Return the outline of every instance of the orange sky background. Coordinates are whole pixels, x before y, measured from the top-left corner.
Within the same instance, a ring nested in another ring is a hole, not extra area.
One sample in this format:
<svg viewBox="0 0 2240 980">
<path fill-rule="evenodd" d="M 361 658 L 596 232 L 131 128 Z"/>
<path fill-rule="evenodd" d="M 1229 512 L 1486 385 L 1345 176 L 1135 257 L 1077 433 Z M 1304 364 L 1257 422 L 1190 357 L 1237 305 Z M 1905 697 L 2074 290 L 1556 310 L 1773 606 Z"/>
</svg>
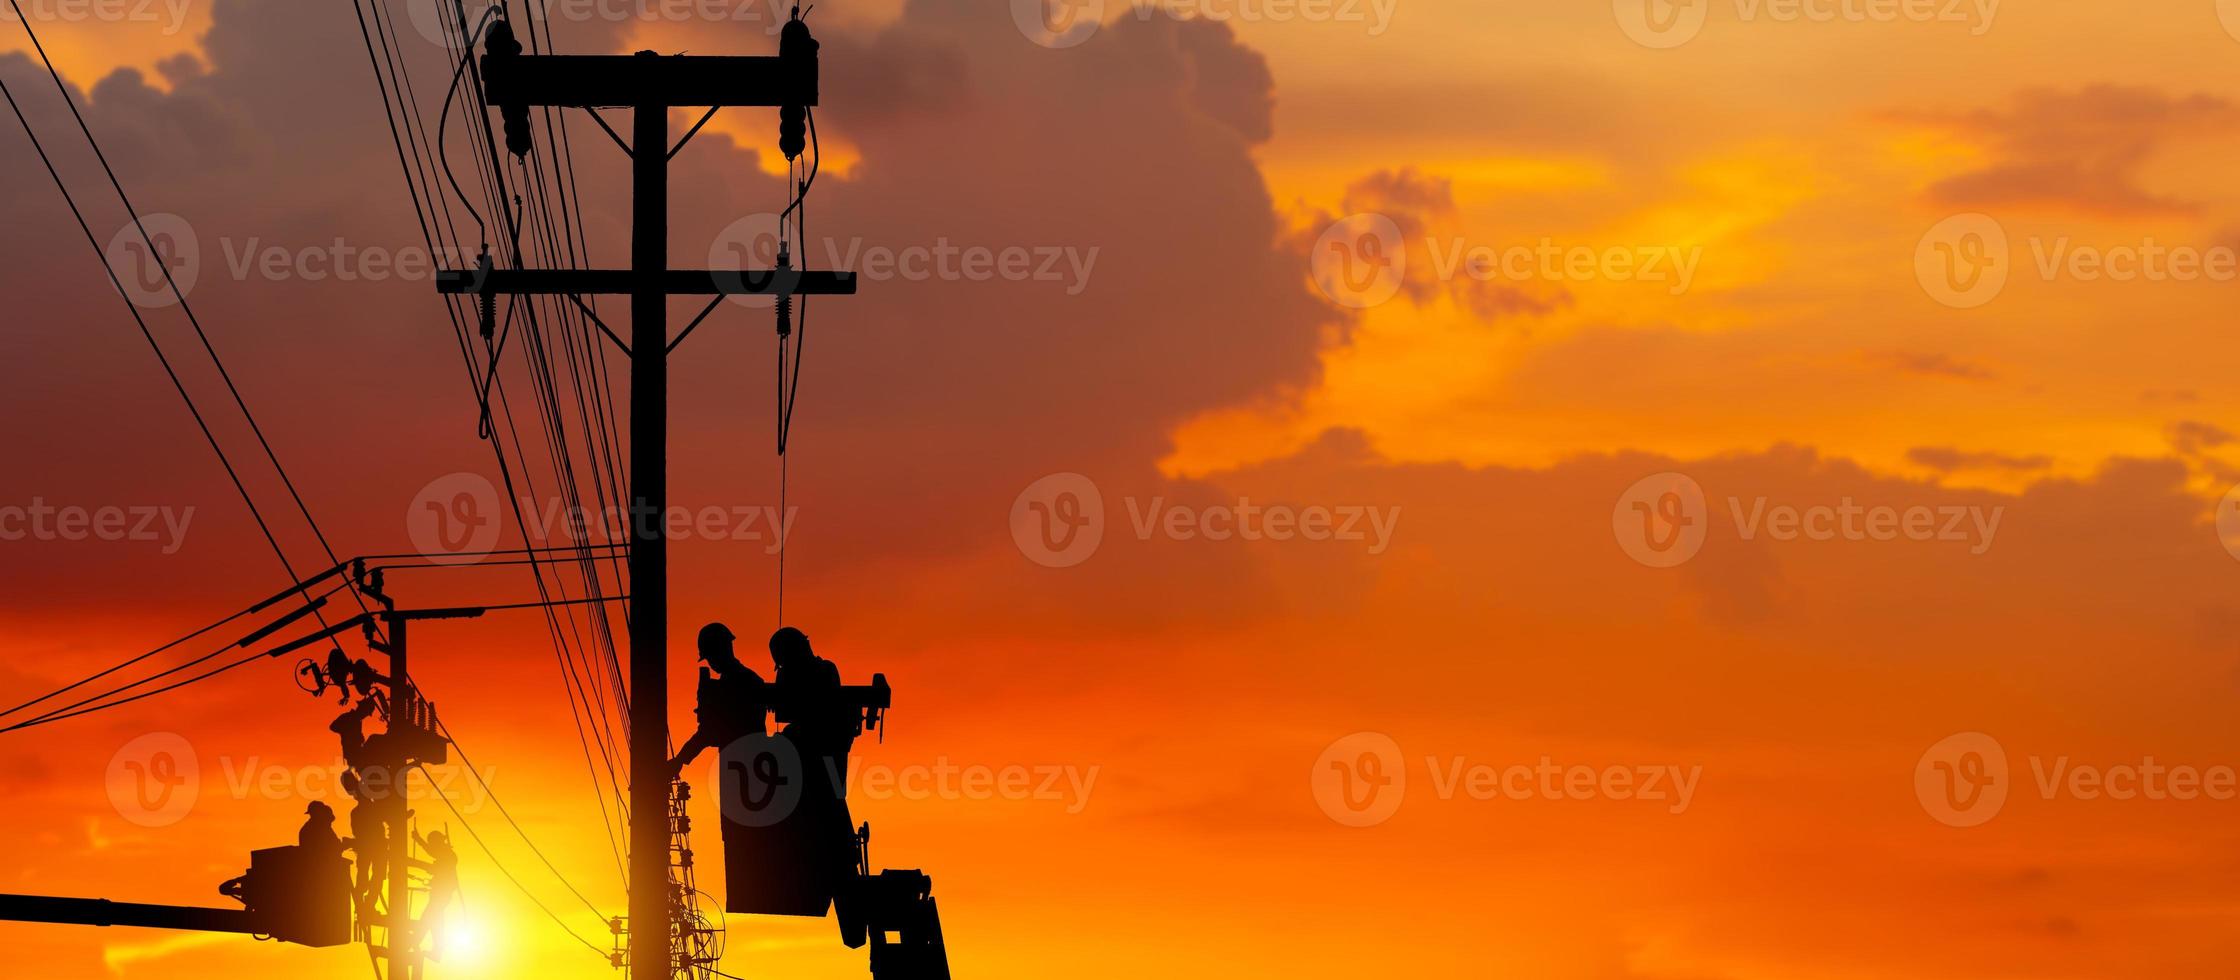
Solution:
<svg viewBox="0 0 2240 980">
<path fill-rule="evenodd" d="M 2240 244 L 2240 195 L 2226 175 L 2240 128 L 2240 3 L 1953 5 L 1957 21 L 1849 17 L 1946 3 L 1479 4 L 1394 0 L 1319 8 L 1204 0 L 1176 21 L 1107 2 L 1078 45 L 1039 44 L 1000 2 L 821 0 L 824 152 L 810 237 L 885 249 L 953 243 L 1098 252 L 1082 282 L 868 281 L 862 297 L 816 302 L 786 502 L 800 508 L 786 568 L 786 612 L 854 682 L 883 670 L 897 689 L 892 731 L 855 754 L 866 773 L 948 765 L 1062 773 L 1056 799 L 856 794 L 879 864 L 931 872 L 960 977 L 1464 975 L 1572 980 L 2224 977 L 2240 952 L 2240 799 L 2117 799 L 2037 784 L 2036 769 L 2240 768 L 2240 605 L 2217 517 L 2240 473 L 2227 275 L 2173 281 L 2045 269 L 2042 257 L 2161 247 L 2229 257 Z M 305 281 L 229 271 L 242 248 L 414 248 L 420 241 L 348 4 L 186 0 L 180 18 L 91 20 L 26 6 L 142 212 L 179 214 L 201 244 L 194 310 L 340 553 L 410 552 L 414 498 L 448 473 L 496 476 L 441 308 L 424 280 Z M 0 708 L 40 694 L 266 596 L 287 582 L 15 127 L 0 127 L 0 288 L 12 303 L 0 341 L 0 504 L 195 508 L 179 542 L 0 540 Z M 207 904 L 251 849 L 288 840 L 305 795 L 234 790 L 232 774 L 333 766 L 332 705 L 300 694 L 275 662 L 114 711 L 0 736 L 0 891 Z M 414 672 L 528 836 L 608 915 L 625 900 L 543 623 L 518 612 L 418 632 Z M 722 309 L 675 364 L 672 489 L 685 506 L 776 506 L 768 311 Z M 0 925 L 19 977 L 365 976 L 363 952 L 135 930 Z M 611 976 L 496 869 L 500 862 L 585 938 L 606 935 L 490 808 L 467 815 L 498 858 L 464 847 L 466 911 L 485 941 L 434 976 Z M 673 263 L 698 266 L 735 222 L 784 202 L 767 113 L 728 112 L 675 161 Z M 762 541 L 690 539 L 673 549 L 673 725 L 689 724 L 691 632 L 720 617 L 751 641 L 775 625 L 775 562 Z M 149 317 L 299 568 L 325 563 L 177 310 Z M 1389 532 L 1359 540 L 1217 540 L 1137 527 L 1149 508 L 1202 515 L 1241 503 L 1384 514 Z M 568 52 L 768 53 L 767 22 L 555 17 Z M 197 755 L 200 798 L 177 824 L 142 827 L 111 802 L 105 773 L 148 732 L 178 733 Z M 748 978 L 863 976 L 827 922 L 733 918 L 724 970 Z M 1447 773 L 1539 764 L 1693 773 L 1686 802 L 1540 792 L 1478 800 Z M 4 77 L 105 239 L 125 222 L 37 60 L 0 54 Z M 1686 284 L 1603 275 L 1441 276 L 1446 255 L 1540 247 L 1689 257 Z M 1045 476 L 1083 476 L 1103 502 L 1102 543 L 1075 565 L 1048 567 L 1010 517 Z M 1958 540 L 1780 535 L 1751 514 L 1844 506 L 1959 515 Z M 580 116 L 572 124 L 594 260 L 620 266 L 629 228 L 621 156 Z M 1965 827 L 1925 781 L 1951 735 L 2004 749 L 2003 808 Z M 1390 744 L 1406 779 L 1371 826 L 1346 826 L 1327 764 Z M 521 568 L 394 574 L 411 604 L 530 599 Z M 1669 568 L 1630 505 L 1693 482 L 1701 549 Z M 1953 298 L 1952 227 L 2000 232 L 2003 287 Z M 1395 229 L 1379 303 L 1341 282 L 1364 215 Z M 421 81 L 448 70 L 437 47 L 411 36 Z M 1642 13 L 1678 15 L 1678 34 L 1641 33 Z"/>
</svg>

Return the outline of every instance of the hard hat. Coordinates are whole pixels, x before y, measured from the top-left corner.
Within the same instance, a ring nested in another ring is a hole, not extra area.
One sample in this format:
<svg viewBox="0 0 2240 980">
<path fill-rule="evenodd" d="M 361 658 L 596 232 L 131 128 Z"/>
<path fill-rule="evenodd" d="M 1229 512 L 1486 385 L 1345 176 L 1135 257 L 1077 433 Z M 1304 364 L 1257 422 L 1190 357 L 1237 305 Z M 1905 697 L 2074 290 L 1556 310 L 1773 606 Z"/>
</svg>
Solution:
<svg viewBox="0 0 2240 980">
<path fill-rule="evenodd" d="M 807 636 L 797 628 L 786 626 L 779 629 L 773 633 L 768 643 L 772 650 L 789 649 L 805 651 L 810 648 Z"/>
<path fill-rule="evenodd" d="M 698 631 L 697 646 L 704 656 L 708 650 L 726 648 L 735 638 L 733 632 L 721 622 L 711 622 Z"/>
</svg>

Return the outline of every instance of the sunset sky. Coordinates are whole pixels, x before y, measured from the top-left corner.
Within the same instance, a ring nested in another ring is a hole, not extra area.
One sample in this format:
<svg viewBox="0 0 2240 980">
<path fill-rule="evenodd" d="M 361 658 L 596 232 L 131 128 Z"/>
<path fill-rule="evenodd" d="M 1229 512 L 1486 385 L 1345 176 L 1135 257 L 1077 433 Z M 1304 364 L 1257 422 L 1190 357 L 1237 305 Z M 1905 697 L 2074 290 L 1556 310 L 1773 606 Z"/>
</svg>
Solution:
<svg viewBox="0 0 2240 980">
<path fill-rule="evenodd" d="M 2240 262 L 2240 1 L 1712 0 L 1542 4 L 1407 0 L 1193 0 L 1155 11 L 1114 0 L 818 0 L 823 171 L 809 202 L 810 265 L 863 271 L 861 296 L 815 301 L 789 466 L 784 611 L 855 684 L 883 671 L 896 689 L 891 732 L 858 745 L 854 814 L 874 825 L 873 860 L 933 875 L 957 976 L 971 978 L 1484 976 L 1565 980 L 1849 980 L 2231 976 L 2240 954 L 2240 590 L 2240 346 L 2225 336 Z M 137 207 L 194 245 L 193 309 L 331 546 L 341 555 L 426 551 L 421 504 L 499 475 L 433 284 L 363 263 L 424 248 L 351 4 L 337 0 L 20 0 Z M 0 709 L 28 700 L 220 618 L 289 583 L 17 126 L 0 123 L 0 412 Z M 309 799 L 336 801 L 333 702 L 302 694 L 277 660 L 141 702 L 0 737 L 0 891 L 211 905 L 251 849 L 289 842 Z M 625 912 L 623 884 L 543 617 L 507 611 L 416 631 L 413 673 L 525 833 L 603 915 Z M 742 303 L 711 315 L 673 362 L 671 485 L 676 504 L 733 516 L 779 508 L 770 310 Z M 432 977 L 606 977 L 607 930 L 453 766 L 465 826 L 463 919 L 476 933 Z M 132 929 L 0 924 L 12 977 L 365 977 L 366 952 Z M 703 267 L 787 197 L 771 110 L 726 110 L 673 161 L 672 264 Z M 761 524 L 672 546 L 672 731 L 690 731 L 694 631 L 727 621 L 752 666 L 777 618 L 777 558 Z M 764 0 L 552 0 L 551 33 L 564 53 L 771 54 L 777 44 Z M 168 306 L 146 316 L 299 572 L 328 563 L 184 317 Z M 0 26 L 0 73 L 106 245 L 129 221 L 14 20 Z M 724 971 L 757 980 L 867 976 L 828 922 L 732 917 Z M 569 121 L 592 265 L 628 260 L 627 162 L 582 112 Z M 392 572 L 409 606 L 534 599 L 522 567 Z M 191 748 L 192 806 L 150 821 L 120 774 L 156 744 Z M 428 0 L 387 0 L 431 119 L 450 68 Z M 149 534 L 94 541 L 18 529 L 37 508 L 150 515 Z M 1048 275 L 907 274 L 908 259 L 969 248 L 1021 254 Z M 721 892 L 714 813 L 699 810 L 702 886 Z M 526 427 L 530 373 L 517 350 L 503 375 Z M 425 827 L 461 825 L 433 798 L 415 804 Z M 473 151 L 456 122 L 448 135 L 463 180 Z M 522 471 L 551 472 L 533 429 Z"/>
</svg>

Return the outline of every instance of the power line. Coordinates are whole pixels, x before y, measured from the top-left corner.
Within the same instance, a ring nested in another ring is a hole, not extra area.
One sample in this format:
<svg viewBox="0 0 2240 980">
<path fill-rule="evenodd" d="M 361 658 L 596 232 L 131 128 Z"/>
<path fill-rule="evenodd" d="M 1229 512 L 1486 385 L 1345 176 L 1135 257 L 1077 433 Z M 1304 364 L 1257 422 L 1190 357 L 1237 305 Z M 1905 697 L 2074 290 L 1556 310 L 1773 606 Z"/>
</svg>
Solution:
<svg viewBox="0 0 2240 980">
<path fill-rule="evenodd" d="M 330 562 L 339 560 L 234 382 L 172 274 L 168 263 L 158 261 L 157 265 L 236 405 Z M 72 116 L 152 256 L 156 254 L 154 242 L 87 124 L 17 1 L 7 0 L 22 22 L 26 32 Z M 283 550 L 280 557 L 291 578 L 297 577 Z M 364 600 L 353 591 L 353 595 L 364 612 Z"/>
<path fill-rule="evenodd" d="M 605 915 L 591 900 L 584 896 L 537 846 L 494 793 L 488 783 L 459 746 L 446 725 L 439 719 L 438 726 L 457 752 L 462 763 L 515 832 L 551 873 L 580 901 L 596 916 L 604 919 Z"/>
<path fill-rule="evenodd" d="M 494 867 L 530 901 L 568 935 L 603 959 L 609 957 L 609 951 L 602 949 L 579 934 L 547 906 L 499 861 L 495 854 L 463 814 L 430 775 L 429 784 L 438 797 L 461 823 L 489 859 Z M 426 775 L 425 765 L 415 765 Z"/>
<path fill-rule="evenodd" d="M 0 728 L 0 734 L 57 722 L 133 703 L 176 690 L 270 656 L 267 651 L 258 651 L 209 671 L 169 685 L 119 700 L 95 703 L 152 681 L 207 662 L 241 644 L 234 644 L 142 679 L 29 720 Z M 506 611 L 564 605 L 627 601 L 627 595 L 597 599 L 586 599 L 518 602 L 474 607 L 486 612 Z M 317 598 L 323 600 L 346 587 L 338 586 Z"/>
<path fill-rule="evenodd" d="M 284 550 L 188 391 L 109 261 L 76 201 L 4 80 L 0 80 L 0 90 L 33 146 L 109 279 L 182 400 L 265 538 L 291 579 L 300 581 Z M 28 35 L 31 31 L 30 20 L 23 22 Z M 31 35 L 35 48 L 39 47 L 36 36 Z M 45 60 L 44 48 L 39 48 L 40 57 Z M 68 101 L 66 88 L 63 97 Z"/>
</svg>

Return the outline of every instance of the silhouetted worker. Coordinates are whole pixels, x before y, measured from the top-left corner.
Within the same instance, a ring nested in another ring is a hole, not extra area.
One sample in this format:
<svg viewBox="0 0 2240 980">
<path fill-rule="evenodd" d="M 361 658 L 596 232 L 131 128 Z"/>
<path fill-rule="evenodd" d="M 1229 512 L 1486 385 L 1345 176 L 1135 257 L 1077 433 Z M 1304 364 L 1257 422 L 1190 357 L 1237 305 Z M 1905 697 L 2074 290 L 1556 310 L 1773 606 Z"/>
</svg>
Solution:
<svg viewBox="0 0 2240 980">
<path fill-rule="evenodd" d="M 722 623 L 711 623 L 703 627 L 696 638 L 700 657 L 707 665 L 700 672 L 696 710 L 698 730 L 669 762 L 669 773 L 672 780 L 704 750 L 712 747 L 721 750 L 742 737 L 767 734 L 767 690 L 763 678 L 736 658 L 733 632 Z"/>
<path fill-rule="evenodd" d="M 315 800 L 307 806 L 305 823 L 298 830 L 298 846 L 310 853 L 339 857 L 343 849 L 341 841 L 334 829 L 336 815 L 328 804 Z"/>
<path fill-rule="evenodd" d="M 805 768 L 799 817 L 816 852 L 815 869 L 837 896 L 852 882 L 857 864 L 854 830 L 845 801 L 849 750 L 862 725 L 861 709 L 844 700 L 840 675 L 835 664 L 815 654 L 804 632 L 789 626 L 777 630 L 768 642 L 775 669 L 773 706 L 778 720 L 788 724 L 783 733 L 798 752 Z"/>
<path fill-rule="evenodd" d="M 303 858 L 331 861 L 340 860 L 344 847 L 343 842 L 334 832 L 335 813 L 325 802 L 313 801 L 306 807 L 306 819 L 298 831 L 297 848 Z M 227 880 L 218 886 L 219 893 L 247 905 L 251 905 L 250 884 L 253 874 L 245 874 Z M 252 861 L 252 873 L 256 867 L 254 855 Z"/>
<path fill-rule="evenodd" d="M 389 840 L 387 815 L 383 812 L 386 800 L 376 800 L 357 773 L 346 771 L 341 778 L 342 789 L 356 802 L 349 817 L 352 836 L 348 843 L 356 856 L 355 865 L 356 877 L 354 889 L 361 919 L 370 919 L 375 895 L 387 876 Z"/>
<path fill-rule="evenodd" d="M 370 698 L 363 698 L 351 709 L 336 717 L 330 724 L 330 730 L 338 734 L 344 761 L 351 769 L 363 769 L 367 761 L 366 749 L 367 737 L 364 731 L 365 720 L 376 710 L 376 702 Z"/>
<path fill-rule="evenodd" d="M 443 913 L 458 897 L 457 857 L 446 834 L 440 830 L 423 837 L 416 830 L 412 835 L 430 855 L 430 861 L 411 860 L 410 864 L 429 872 L 428 900 L 420 918 L 422 937 L 432 942 L 441 923 Z"/>
</svg>

